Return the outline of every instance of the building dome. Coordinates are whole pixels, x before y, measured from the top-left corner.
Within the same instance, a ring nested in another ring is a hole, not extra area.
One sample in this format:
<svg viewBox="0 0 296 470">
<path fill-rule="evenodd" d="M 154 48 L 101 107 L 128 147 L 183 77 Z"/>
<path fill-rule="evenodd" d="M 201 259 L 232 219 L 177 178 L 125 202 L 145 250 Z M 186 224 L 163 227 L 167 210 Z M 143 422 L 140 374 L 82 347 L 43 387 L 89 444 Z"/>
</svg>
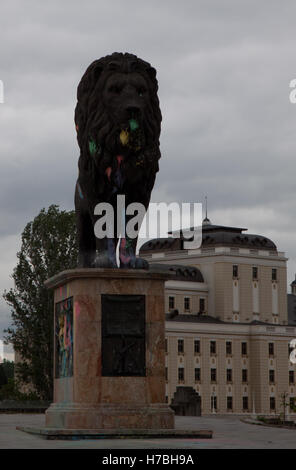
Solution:
<svg viewBox="0 0 296 470">
<path fill-rule="evenodd" d="M 212 224 L 209 218 L 207 217 L 206 216 L 203 220 L 202 224 L 203 226 L 212 225 Z"/>
<path fill-rule="evenodd" d="M 171 274 L 170 280 L 176 280 L 189 281 L 203 283 L 204 279 L 202 274 L 200 270 L 194 266 L 180 265 L 176 265 L 156 263 L 153 264 L 149 263 L 149 267 L 154 271 L 166 272 Z"/>
<path fill-rule="evenodd" d="M 203 220 L 202 229 L 202 248 L 208 248 L 222 246 L 237 248 L 246 248 L 256 250 L 264 250 L 277 253 L 277 248 L 273 241 L 266 237 L 261 235 L 251 234 L 245 234 L 246 228 L 233 227 L 213 225 L 207 217 Z M 174 251 L 182 250 L 183 248 L 184 237 L 181 234 L 181 238 L 173 238 L 173 237 L 154 239 L 150 240 L 142 245 L 140 249 L 140 253 Z M 296 280 L 294 281 L 296 286 Z"/>
</svg>

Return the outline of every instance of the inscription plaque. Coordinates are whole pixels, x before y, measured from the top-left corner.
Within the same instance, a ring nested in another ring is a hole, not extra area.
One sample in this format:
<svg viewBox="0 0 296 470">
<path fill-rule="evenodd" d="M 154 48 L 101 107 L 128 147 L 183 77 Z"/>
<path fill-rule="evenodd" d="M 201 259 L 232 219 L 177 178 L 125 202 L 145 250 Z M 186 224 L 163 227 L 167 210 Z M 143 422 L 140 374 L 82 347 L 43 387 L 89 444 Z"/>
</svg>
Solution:
<svg viewBox="0 0 296 470">
<path fill-rule="evenodd" d="M 145 295 L 112 295 L 104 294 L 101 296 L 102 314 L 102 376 L 146 376 L 145 359 Z"/>
</svg>

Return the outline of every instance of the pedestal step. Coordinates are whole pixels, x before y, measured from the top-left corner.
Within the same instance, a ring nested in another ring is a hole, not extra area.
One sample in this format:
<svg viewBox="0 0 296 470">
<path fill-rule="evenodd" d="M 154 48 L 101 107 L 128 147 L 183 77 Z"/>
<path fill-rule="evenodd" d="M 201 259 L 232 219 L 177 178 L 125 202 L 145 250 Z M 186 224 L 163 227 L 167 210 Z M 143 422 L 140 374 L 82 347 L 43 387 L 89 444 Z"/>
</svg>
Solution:
<svg viewBox="0 0 296 470">
<path fill-rule="evenodd" d="M 214 431 L 208 430 L 188 430 L 166 429 L 123 429 L 119 430 L 115 429 L 93 429 L 89 430 L 85 429 L 62 429 L 42 428 L 21 426 L 17 426 L 18 430 L 22 431 L 42 437 L 48 440 L 61 440 L 94 439 L 120 439 L 124 438 L 129 439 L 137 439 L 168 438 L 177 439 L 181 438 L 186 439 L 196 438 L 197 439 L 211 439 Z"/>
</svg>

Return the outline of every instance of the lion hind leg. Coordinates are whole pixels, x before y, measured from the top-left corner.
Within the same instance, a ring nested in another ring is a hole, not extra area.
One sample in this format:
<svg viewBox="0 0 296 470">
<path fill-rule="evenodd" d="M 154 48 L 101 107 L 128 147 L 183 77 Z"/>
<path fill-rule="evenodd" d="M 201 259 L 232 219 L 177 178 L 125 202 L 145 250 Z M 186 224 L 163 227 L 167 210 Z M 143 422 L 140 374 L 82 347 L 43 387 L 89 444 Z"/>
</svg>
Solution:
<svg viewBox="0 0 296 470">
<path fill-rule="evenodd" d="M 125 268 L 144 269 L 149 269 L 149 264 L 146 260 L 142 258 L 136 257 L 136 252 L 137 238 L 132 239 L 126 236 L 120 240 L 119 248 L 119 252 L 120 268 L 125 269 Z"/>
<path fill-rule="evenodd" d="M 102 239 L 97 239 L 97 246 L 98 250 L 95 261 L 94 266 L 98 268 L 118 268 L 116 257 L 116 250 L 117 240 L 114 238 L 108 238 L 106 237 Z"/>
</svg>

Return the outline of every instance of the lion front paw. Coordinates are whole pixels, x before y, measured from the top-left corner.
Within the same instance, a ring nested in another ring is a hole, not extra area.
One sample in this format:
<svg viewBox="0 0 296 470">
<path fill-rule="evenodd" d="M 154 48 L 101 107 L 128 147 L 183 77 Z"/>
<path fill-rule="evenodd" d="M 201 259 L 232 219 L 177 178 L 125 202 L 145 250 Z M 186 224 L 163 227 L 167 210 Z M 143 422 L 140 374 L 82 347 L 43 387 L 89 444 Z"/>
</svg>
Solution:
<svg viewBox="0 0 296 470">
<path fill-rule="evenodd" d="M 93 264 L 93 267 L 96 268 L 118 268 L 116 261 L 114 258 L 115 257 L 110 257 L 109 258 L 108 253 L 101 253 L 97 255 Z"/>
<path fill-rule="evenodd" d="M 127 260 L 125 258 L 124 262 L 121 258 L 120 261 L 120 268 L 123 269 L 149 269 L 149 264 L 145 259 L 134 257 L 132 257 Z"/>
<path fill-rule="evenodd" d="M 149 269 L 149 265 L 148 261 L 142 258 L 136 258 L 136 264 L 135 268 L 138 269 Z"/>
</svg>

